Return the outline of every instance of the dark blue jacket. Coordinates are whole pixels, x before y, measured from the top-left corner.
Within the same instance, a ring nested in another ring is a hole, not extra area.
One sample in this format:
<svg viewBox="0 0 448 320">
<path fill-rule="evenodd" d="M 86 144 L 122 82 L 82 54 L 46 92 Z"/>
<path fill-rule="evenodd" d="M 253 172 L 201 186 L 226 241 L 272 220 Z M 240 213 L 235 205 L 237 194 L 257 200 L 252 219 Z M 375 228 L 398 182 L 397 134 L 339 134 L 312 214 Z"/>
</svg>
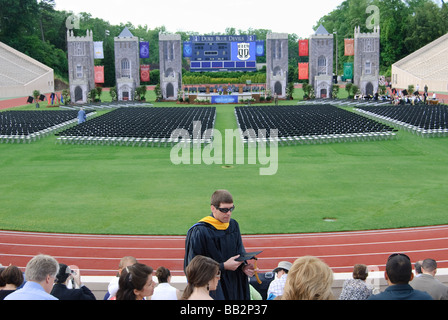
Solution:
<svg viewBox="0 0 448 320">
<path fill-rule="evenodd" d="M 367 300 L 433 300 L 431 296 L 427 293 L 422 291 L 413 289 L 409 284 L 398 284 L 396 285 L 391 285 L 386 288 L 385 291 L 375 295 L 371 295 Z"/>
</svg>

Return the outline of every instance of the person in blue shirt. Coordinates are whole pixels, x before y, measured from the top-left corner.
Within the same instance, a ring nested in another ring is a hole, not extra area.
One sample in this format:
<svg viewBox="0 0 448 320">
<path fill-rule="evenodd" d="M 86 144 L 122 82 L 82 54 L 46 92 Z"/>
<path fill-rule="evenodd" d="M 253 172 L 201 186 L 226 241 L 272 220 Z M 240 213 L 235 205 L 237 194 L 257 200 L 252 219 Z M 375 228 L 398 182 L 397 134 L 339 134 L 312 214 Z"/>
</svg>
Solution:
<svg viewBox="0 0 448 320">
<path fill-rule="evenodd" d="M 83 108 L 81 108 L 78 113 L 78 124 L 80 124 L 86 121 L 86 113 Z"/>
<path fill-rule="evenodd" d="M 25 270 L 25 276 L 26 282 L 23 287 L 6 296 L 4 300 L 59 300 L 50 294 L 57 274 L 59 270 L 59 264 L 53 257 L 41 254 L 32 258 L 28 263 Z"/>
<path fill-rule="evenodd" d="M 385 278 L 389 286 L 382 292 L 378 294 L 369 296 L 368 300 L 432 300 L 432 297 L 428 293 L 418 290 L 413 289 L 409 283 L 413 278 L 412 266 L 410 258 L 407 255 L 400 253 L 390 255 L 386 264 Z"/>
</svg>

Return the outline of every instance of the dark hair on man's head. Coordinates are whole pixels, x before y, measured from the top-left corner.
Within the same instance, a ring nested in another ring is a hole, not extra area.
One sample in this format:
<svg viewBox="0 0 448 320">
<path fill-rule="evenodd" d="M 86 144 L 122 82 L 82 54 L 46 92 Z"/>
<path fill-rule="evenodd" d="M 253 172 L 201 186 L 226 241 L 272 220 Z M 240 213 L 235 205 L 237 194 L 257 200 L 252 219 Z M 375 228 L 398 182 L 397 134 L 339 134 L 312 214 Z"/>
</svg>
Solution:
<svg viewBox="0 0 448 320">
<path fill-rule="evenodd" d="M 425 259 L 424 261 L 423 259 L 422 268 L 427 272 L 432 272 L 437 269 L 437 264 L 435 260 L 433 259 Z"/>
<path fill-rule="evenodd" d="M 233 198 L 229 191 L 225 190 L 218 190 L 214 192 L 211 198 L 211 205 L 212 205 L 217 208 L 223 203 L 227 203 L 228 204 L 233 203 Z"/>
<path fill-rule="evenodd" d="M 411 280 L 412 274 L 412 265 L 410 260 L 407 256 L 399 254 L 389 258 L 386 265 L 386 272 L 389 279 L 391 283 L 396 284 L 407 284 Z"/>
</svg>

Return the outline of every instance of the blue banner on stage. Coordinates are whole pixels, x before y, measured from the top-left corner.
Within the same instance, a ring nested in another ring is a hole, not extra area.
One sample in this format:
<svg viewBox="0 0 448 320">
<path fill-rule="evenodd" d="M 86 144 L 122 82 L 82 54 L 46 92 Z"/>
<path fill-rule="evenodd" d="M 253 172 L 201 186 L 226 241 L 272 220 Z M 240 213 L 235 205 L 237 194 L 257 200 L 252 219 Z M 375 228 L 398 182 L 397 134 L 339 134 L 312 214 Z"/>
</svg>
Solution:
<svg viewBox="0 0 448 320">
<path fill-rule="evenodd" d="M 216 96 L 211 96 L 211 102 L 212 104 L 221 103 L 225 104 L 232 103 L 238 103 L 238 96 L 236 95 L 220 95 Z"/>
</svg>

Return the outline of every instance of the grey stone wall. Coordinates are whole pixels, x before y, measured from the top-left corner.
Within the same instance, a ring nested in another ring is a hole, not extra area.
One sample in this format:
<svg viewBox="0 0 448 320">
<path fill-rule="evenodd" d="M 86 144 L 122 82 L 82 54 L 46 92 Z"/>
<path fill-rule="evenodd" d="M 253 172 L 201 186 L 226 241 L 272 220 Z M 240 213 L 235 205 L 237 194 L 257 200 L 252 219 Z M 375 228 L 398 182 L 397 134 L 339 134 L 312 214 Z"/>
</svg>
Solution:
<svg viewBox="0 0 448 320">
<path fill-rule="evenodd" d="M 140 86 L 140 71 L 139 38 L 132 35 L 126 27 L 119 36 L 114 38 L 115 65 L 116 75 L 116 83 L 118 99 L 119 101 L 126 100 L 134 100 L 135 91 L 138 86 Z M 129 69 L 123 69 L 123 61 L 127 58 Z"/>
<path fill-rule="evenodd" d="M 271 33 L 267 34 L 266 43 L 266 62 L 267 70 L 266 78 L 267 88 L 271 91 L 272 97 L 276 92 L 279 98 L 286 98 L 286 91 L 288 80 L 288 34 L 284 33 Z"/>
<path fill-rule="evenodd" d="M 374 95 L 378 90 L 379 83 L 380 51 L 380 30 L 379 26 L 374 28 L 372 33 L 360 33 L 360 27 L 356 27 L 354 33 L 354 47 L 355 51 L 354 62 L 354 84 L 359 87 L 362 95 Z"/>
<path fill-rule="evenodd" d="M 309 41 L 309 83 L 314 87 L 316 98 L 330 98 L 331 96 L 333 76 L 334 42 L 333 34 L 329 34 L 322 25 L 318 29 L 315 34 L 310 36 Z"/>
<path fill-rule="evenodd" d="M 95 88 L 94 71 L 94 53 L 93 34 L 91 30 L 87 30 L 86 36 L 75 36 L 73 30 L 67 32 L 68 59 L 69 79 L 69 85 L 71 101 L 75 103 L 86 103 L 89 91 Z"/>
<path fill-rule="evenodd" d="M 179 34 L 159 34 L 159 52 L 160 74 L 160 84 L 163 100 L 176 100 L 179 92 L 182 86 L 182 71 L 181 38 Z"/>
</svg>

